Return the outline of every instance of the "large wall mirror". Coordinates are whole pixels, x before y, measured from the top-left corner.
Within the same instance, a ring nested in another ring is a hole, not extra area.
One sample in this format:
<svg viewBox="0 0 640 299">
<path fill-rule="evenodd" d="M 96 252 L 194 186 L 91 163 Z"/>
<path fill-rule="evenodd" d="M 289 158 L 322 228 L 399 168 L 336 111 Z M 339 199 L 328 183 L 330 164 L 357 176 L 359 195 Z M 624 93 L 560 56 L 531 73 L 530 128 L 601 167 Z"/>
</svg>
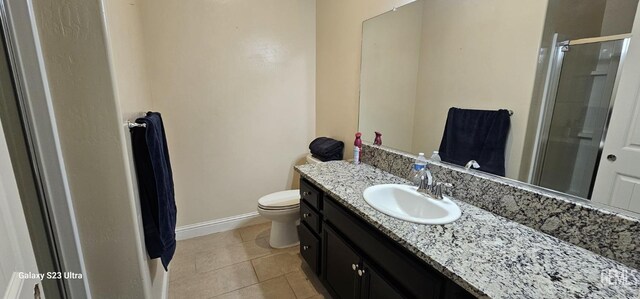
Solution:
<svg viewBox="0 0 640 299">
<path fill-rule="evenodd" d="M 505 177 L 589 199 L 594 197 L 594 189 L 600 161 L 608 157 L 602 151 L 606 138 L 617 87 L 631 35 L 638 0 L 529 0 L 521 1 L 499 0 L 418 0 L 363 22 L 359 129 L 366 141 L 373 142 L 374 130 L 383 133 L 383 145 L 411 153 L 425 152 L 429 156 L 440 148 L 451 107 L 456 107 L 464 110 L 507 111 L 510 125 L 503 148 Z"/>
</svg>

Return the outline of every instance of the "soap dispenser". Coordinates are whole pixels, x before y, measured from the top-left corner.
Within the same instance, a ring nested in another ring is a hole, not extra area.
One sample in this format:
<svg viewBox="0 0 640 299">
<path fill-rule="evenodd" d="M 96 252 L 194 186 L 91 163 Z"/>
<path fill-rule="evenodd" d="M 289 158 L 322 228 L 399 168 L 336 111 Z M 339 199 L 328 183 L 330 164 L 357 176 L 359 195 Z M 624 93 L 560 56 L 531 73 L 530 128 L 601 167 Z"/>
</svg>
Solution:
<svg viewBox="0 0 640 299">
<path fill-rule="evenodd" d="M 360 162 L 361 153 L 362 149 L 362 144 L 361 135 L 363 135 L 359 132 L 358 131 L 355 135 L 354 146 L 354 162 L 355 164 L 359 164 Z"/>
<path fill-rule="evenodd" d="M 382 134 L 380 132 L 376 131 L 375 130 L 375 134 L 374 145 L 381 146 L 382 144 L 382 138 L 381 140 Z"/>
</svg>

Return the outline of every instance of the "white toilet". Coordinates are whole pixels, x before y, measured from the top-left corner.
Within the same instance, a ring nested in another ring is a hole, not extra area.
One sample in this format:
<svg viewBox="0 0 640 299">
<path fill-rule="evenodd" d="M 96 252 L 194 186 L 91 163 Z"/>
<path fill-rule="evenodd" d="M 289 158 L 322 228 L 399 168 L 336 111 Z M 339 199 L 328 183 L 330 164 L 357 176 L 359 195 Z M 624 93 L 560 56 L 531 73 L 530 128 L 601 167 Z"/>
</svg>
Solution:
<svg viewBox="0 0 640 299">
<path fill-rule="evenodd" d="M 299 240 L 297 230 L 297 226 L 299 218 L 300 198 L 300 193 L 298 189 L 275 192 L 261 197 L 258 201 L 258 213 L 262 216 L 272 221 L 270 236 L 270 246 L 274 248 L 282 248 L 294 246 L 299 244 Z M 307 164 L 323 163 L 309 154 L 307 156 Z"/>
</svg>

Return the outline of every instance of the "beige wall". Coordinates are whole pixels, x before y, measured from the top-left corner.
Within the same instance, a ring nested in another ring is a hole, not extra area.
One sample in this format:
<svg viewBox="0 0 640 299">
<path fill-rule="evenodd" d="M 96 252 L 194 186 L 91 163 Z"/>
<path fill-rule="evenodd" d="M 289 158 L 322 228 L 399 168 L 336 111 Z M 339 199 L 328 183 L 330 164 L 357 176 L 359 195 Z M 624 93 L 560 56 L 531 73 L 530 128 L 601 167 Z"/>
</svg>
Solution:
<svg viewBox="0 0 640 299">
<path fill-rule="evenodd" d="M 135 229 L 138 225 L 133 212 L 130 172 L 123 149 L 125 133 L 111 76 L 100 0 L 71 0 L 62 2 L 53 0 L 34 0 L 33 4 L 36 17 L 60 140 L 83 251 L 88 280 L 93 298 L 145 298 L 145 284 L 140 269 L 146 266 L 139 254 L 139 236 Z"/>
<path fill-rule="evenodd" d="M 611 35 L 630 32 L 633 25 L 634 17 L 637 10 L 638 0 L 608 0 L 604 12 L 604 16 L 602 22 L 602 29 L 600 33 L 603 36 Z"/>
<path fill-rule="evenodd" d="M 144 2 L 141 10 L 150 88 L 155 108 L 163 114 L 173 166 L 179 226 L 197 223 L 256 211 L 258 198 L 268 193 L 289 188 L 296 185 L 292 166 L 302 161 L 315 134 L 314 84 L 315 80 L 315 0 L 255 0 L 221 1 L 192 0 L 188 1 L 157 0 Z"/>
<path fill-rule="evenodd" d="M 317 0 L 316 41 L 317 45 L 316 62 L 317 71 L 316 76 L 316 136 L 328 136 L 345 142 L 345 158 L 351 158 L 354 135 L 358 128 L 361 41 L 362 37 L 362 22 L 367 19 L 413 1 L 407 0 L 353 0 L 349 1 L 333 0 Z"/>
<path fill-rule="evenodd" d="M 523 1 L 495 0 L 471 1 L 430 0 L 425 2 L 423 21 L 422 49 L 415 114 L 414 143 L 413 152 L 430 152 L 439 148 L 449 107 L 492 110 L 499 109 L 510 109 L 514 111 L 506 152 L 506 177 L 517 178 L 521 160 L 535 74 L 538 50 L 546 13 L 546 1 L 532 0 Z"/>
<path fill-rule="evenodd" d="M 413 112 L 415 108 L 420 51 L 421 47 L 422 19 L 423 1 L 418 1 L 401 7 L 395 10 L 363 22 L 361 78 L 360 97 L 367 100 L 360 101 L 358 129 L 363 133 L 362 139 L 369 142 L 374 142 L 375 130 L 383 133 L 384 144 L 393 148 L 406 149 L 412 149 L 414 123 Z"/>
<path fill-rule="evenodd" d="M 156 261 L 149 261 L 142 246 L 140 216 L 128 134 L 123 122 L 147 110 L 160 110 L 166 121 L 175 178 L 179 225 L 195 223 L 255 211 L 258 196 L 297 185 L 291 166 L 302 161 L 315 129 L 314 89 L 315 75 L 315 2 L 311 0 L 238 1 L 231 3 L 152 1 L 104 1 L 105 25 L 103 21 L 100 1 L 66 1 L 38 0 L 34 3 L 61 142 L 77 217 L 91 291 L 94 298 L 158 298 L 164 274 Z"/>
<path fill-rule="evenodd" d="M 111 56 L 111 68 L 117 102 L 119 106 L 120 123 L 124 124 L 128 120 L 132 121 L 141 116 L 141 112 L 153 110 L 153 104 L 147 80 L 145 65 L 145 52 L 140 17 L 140 0 L 109 0 L 103 2 L 105 13 L 107 40 Z M 135 172 L 135 167 L 132 154 L 130 136 L 128 130 L 124 129 L 124 146 L 122 150 L 128 163 L 125 166 L 126 171 L 123 175 L 127 177 L 130 183 L 129 190 L 132 209 L 131 214 L 138 220 L 134 232 L 138 239 L 137 251 L 140 260 L 143 261 L 141 271 L 144 284 L 145 292 L 149 298 L 161 298 L 165 285 L 167 274 L 161 264 L 160 259 L 150 260 L 144 246 L 144 232 Z"/>
</svg>

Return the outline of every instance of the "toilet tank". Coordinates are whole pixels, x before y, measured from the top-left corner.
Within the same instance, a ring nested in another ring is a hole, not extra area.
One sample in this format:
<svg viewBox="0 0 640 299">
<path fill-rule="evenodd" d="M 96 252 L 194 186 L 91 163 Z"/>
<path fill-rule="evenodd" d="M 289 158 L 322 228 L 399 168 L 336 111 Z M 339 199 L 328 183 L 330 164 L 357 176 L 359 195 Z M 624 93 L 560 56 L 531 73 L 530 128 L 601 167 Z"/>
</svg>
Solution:
<svg viewBox="0 0 640 299">
<path fill-rule="evenodd" d="M 324 163 L 318 159 L 314 158 L 310 152 L 306 157 L 307 163 L 308 164 L 313 164 Z"/>
</svg>

